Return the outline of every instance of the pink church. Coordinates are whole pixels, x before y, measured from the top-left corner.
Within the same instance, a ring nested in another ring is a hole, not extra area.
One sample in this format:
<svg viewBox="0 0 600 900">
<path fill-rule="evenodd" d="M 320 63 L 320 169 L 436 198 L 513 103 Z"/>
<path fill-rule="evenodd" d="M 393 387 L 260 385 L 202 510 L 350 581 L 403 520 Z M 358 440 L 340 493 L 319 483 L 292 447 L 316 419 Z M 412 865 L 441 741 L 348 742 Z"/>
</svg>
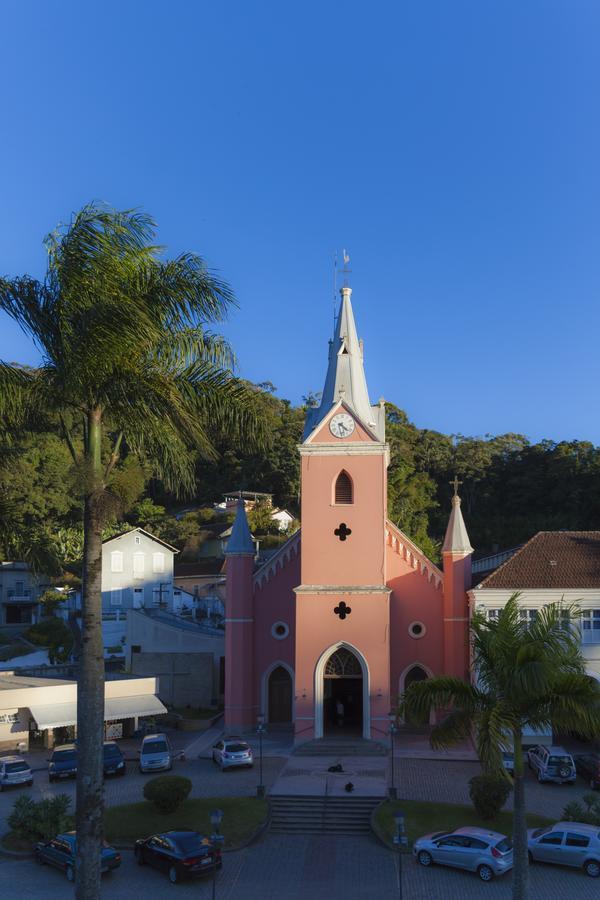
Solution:
<svg viewBox="0 0 600 900">
<path fill-rule="evenodd" d="M 387 740 L 389 710 L 411 682 L 442 674 L 468 678 L 467 630 L 468 622 L 467 592 L 471 582 L 471 548 L 462 515 L 459 496 L 455 495 L 443 547 L 443 573 L 387 517 L 387 470 L 390 452 L 385 440 L 385 403 L 370 403 L 363 362 L 363 345 L 357 335 L 349 287 L 344 287 L 329 351 L 328 368 L 320 407 L 308 411 L 301 453 L 301 527 L 264 566 L 254 572 L 254 550 L 242 502 L 239 506 L 227 551 L 225 693 L 225 725 L 229 732 L 253 729 L 260 712 L 268 723 L 294 727 L 296 744 L 342 733 L 373 740 Z"/>
</svg>

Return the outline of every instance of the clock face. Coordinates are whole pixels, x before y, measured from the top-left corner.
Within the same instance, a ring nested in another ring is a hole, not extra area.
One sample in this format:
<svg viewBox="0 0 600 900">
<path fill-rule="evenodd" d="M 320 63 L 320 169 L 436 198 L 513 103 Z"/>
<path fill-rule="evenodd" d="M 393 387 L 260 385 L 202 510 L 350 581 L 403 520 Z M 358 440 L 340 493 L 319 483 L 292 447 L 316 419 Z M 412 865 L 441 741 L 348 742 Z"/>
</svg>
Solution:
<svg viewBox="0 0 600 900">
<path fill-rule="evenodd" d="M 333 435 L 338 438 L 342 438 L 350 436 L 353 432 L 355 428 L 355 423 L 353 418 L 347 413 L 338 413 L 330 420 L 330 430 Z"/>
</svg>

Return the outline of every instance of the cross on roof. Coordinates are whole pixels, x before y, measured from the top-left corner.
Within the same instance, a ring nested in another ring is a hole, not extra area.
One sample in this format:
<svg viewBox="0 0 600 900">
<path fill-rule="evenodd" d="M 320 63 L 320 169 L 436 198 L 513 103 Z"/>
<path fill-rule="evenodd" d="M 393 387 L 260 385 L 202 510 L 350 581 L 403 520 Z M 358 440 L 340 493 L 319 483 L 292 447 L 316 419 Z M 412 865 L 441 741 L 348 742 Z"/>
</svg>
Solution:
<svg viewBox="0 0 600 900">
<path fill-rule="evenodd" d="M 454 496 L 458 496 L 458 487 L 463 484 L 463 480 L 461 482 L 455 474 L 454 480 L 449 483 L 454 489 Z"/>
</svg>

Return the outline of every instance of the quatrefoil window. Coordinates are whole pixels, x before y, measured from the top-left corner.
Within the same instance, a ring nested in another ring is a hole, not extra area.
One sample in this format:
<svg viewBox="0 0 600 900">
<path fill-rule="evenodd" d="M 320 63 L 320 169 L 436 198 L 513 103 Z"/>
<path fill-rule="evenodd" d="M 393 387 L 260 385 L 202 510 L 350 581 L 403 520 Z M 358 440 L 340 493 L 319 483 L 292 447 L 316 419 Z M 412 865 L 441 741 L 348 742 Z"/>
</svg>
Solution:
<svg viewBox="0 0 600 900">
<path fill-rule="evenodd" d="M 346 523 L 342 522 L 339 527 L 334 530 L 334 535 L 339 538 L 340 541 L 344 541 L 352 534 L 352 530 L 347 527 Z"/>
</svg>

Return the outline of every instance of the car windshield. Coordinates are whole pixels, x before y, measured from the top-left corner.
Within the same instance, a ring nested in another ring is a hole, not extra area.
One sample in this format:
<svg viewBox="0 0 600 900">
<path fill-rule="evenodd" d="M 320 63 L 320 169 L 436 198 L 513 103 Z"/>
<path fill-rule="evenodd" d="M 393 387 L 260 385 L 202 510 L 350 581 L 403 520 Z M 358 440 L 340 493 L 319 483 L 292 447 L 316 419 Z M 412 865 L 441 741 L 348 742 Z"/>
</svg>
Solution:
<svg viewBox="0 0 600 900">
<path fill-rule="evenodd" d="M 144 744 L 142 753 L 146 754 L 155 753 L 166 753 L 168 749 L 166 741 L 162 740 L 156 740 Z"/>
<path fill-rule="evenodd" d="M 225 749 L 229 752 L 240 752 L 247 751 L 249 748 L 247 744 L 243 743 L 231 743 L 226 745 Z"/>
<path fill-rule="evenodd" d="M 52 760 L 54 762 L 67 762 L 76 761 L 77 755 L 75 750 L 63 750 L 61 751 L 56 751 L 53 753 Z"/>
<path fill-rule="evenodd" d="M 555 755 L 549 757 L 549 765 L 557 766 L 560 765 L 564 765 L 571 766 L 571 758 L 567 755 Z"/>
<path fill-rule="evenodd" d="M 206 849 L 206 845 L 203 841 L 202 835 L 195 833 L 178 836 L 174 841 L 176 847 L 181 853 L 188 854 L 198 853 Z"/>
<path fill-rule="evenodd" d="M 27 763 L 23 761 L 19 762 L 11 763 L 6 764 L 6 773 L 14 773 L 19 772 L 26 771 L 30 768 Z"/>
<path fill-rule="evenodd" d="M 104 757 L 116 757 L 120 758 L 122 754 L 118 746 L 116 745 L 104 745 Z"/>
<path fill-rule="evenodd" d="M 503 838 L 500 842 L 496 844 L 495 849 L 502 853 L 506 853 L 511 851 L 513 847 L 512 841 L 508 838 Z"/>
</svg>

